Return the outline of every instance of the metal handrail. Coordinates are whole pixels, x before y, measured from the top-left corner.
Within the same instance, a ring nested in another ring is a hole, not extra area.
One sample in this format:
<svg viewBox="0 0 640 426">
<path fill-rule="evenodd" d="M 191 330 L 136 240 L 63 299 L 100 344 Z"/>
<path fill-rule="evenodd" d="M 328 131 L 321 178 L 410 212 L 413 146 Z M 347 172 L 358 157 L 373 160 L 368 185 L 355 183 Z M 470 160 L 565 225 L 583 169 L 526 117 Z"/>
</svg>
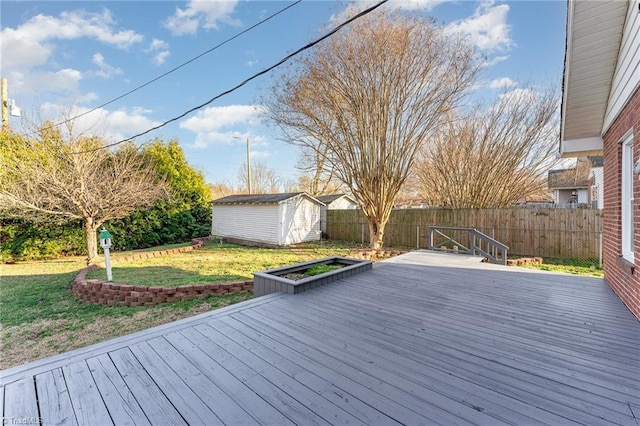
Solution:
<svg viewBox="0 0 640 426">
<path fill-rule="evenodd" d="M 507 265 L 507 260 L 508 246 L 490 237 L 474 228 L 462 227 L 440 226 L 428 226 L 428 248 L 432 250 L 451 251 L 459 253 L 475 255 L 479 254 L 483 256 L 493 263 Z M 469 238 L 469 247 L 467 247 L 459 241 L 458 233 L 467 233 Z M 440 235 L 446 239 L 442 242 L 434 245 L 434 235 Z M 457 233 L 450 236 L 442 231 L 455 231 Z M 450 250 L 446 246 L 447 243 L 452 243 L 454 248 Z"/>
</svg>

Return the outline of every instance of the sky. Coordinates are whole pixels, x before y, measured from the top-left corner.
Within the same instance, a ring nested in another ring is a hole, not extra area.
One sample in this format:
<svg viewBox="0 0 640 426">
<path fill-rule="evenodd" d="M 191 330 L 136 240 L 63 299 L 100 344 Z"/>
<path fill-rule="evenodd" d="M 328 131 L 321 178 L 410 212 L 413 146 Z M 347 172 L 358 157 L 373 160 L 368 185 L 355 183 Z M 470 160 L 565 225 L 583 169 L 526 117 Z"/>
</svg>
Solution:
<svg viewBox="0 0 640 426">
<path fill-rule="evenodd" d="M 8 97 L 22 109 L 22 118 L 10 117 L 10 125 L 19 131 L 24 129 L 24 120 L 60 119 L 62 113 L 74 116 L 98 107 L 182 64 L 288 6 L 295 1 L 212 1 L 21 1 L 3 0 L 0 4 L 0 74 L 8 80 Z M 112 143 L 147 130 L 179 115 L 230 89 L 326 32 L 345 19 L 346 11 L 361 10 L 375 3 L 371 1 L 321 1 L 303 0 L 273 18 L 152 84 L 77 119 L 75 127 L 99 134 Z M 486 59 L 478 82 L 470 96 L 482 100 L 491 99 L 506 91 L 554 86 L 560 91 L 564 56 L 566 15 L 566 2 L 562 0 L 501 2 L 494 1 L 392 0 L 383 7 L 414 15 L 434 18 L 449 30 L 464 33 Z M 252 161 L 263 162 L 285 180 L 297 178 L 297 149 L 281 141 L 279 131 L 264 118 L 264 108 L 261 104 L 279 75 L 287 71 L 285 66 L 254 80 L 237 90 L 190 114 L 136 140 L 138 145 L 158 137 L 164 140 L 178 139 L 190 165 L 203 172 L 208 183 L 237 183 L 239 171 L 246 158 L 246 138 L 250 140 Z"/>
</svg>

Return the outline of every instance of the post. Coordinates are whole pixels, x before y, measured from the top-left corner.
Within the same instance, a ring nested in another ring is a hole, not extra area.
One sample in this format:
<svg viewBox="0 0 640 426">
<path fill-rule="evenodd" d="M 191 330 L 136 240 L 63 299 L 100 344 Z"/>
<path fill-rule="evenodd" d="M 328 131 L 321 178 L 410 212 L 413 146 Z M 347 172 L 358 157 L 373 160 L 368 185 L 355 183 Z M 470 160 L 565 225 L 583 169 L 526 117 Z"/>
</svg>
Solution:
<svg viewBox="0 0 640 426">
<path fill-rule="evenodd" d="M 248 136 L 246 141 L 247 145 L 247 160 L 248 180 L 248 193 L 251 194 L 252 192 L 251 170 L 250 149 L 250 140 Z"/>
<path fill-rule="evenodd" d="M 2 131 L 5 132 L 8 130 L 8 105 L 7 82 L 7 78 L 1 78 L 1 92 L 2 114 Z"/>
<path fill-rule="evenodd" d="M 599 268 L 602 268 L 603 264 L 603 244 L 602 231 L 600 231 L 599 233 L 598 256 L 598 262 Z"/>
<path fill-rule="evenodd" d="M 420 231 L 419 233 L 420 225 L 416 226 L 417 233 L 416 234 L 416 249 L 418 249 L 420 248 L 419 241 L 420 235 Z"/>
<path fill-rule="evenodd" d="M 102 250 L 104 250 L 105 260 L 105 264 L 107 276 L 107 280 L 108 282 L 112 282 L 112 271 L 110 259 L 110 247 L 106 247 Z"/>
<path fill-rule="evenodd" d="M 361 244 L 364 245 L 364 239 L 365 229 L 365 225 L 363 222 L 361 225 Z"/>
</svg>

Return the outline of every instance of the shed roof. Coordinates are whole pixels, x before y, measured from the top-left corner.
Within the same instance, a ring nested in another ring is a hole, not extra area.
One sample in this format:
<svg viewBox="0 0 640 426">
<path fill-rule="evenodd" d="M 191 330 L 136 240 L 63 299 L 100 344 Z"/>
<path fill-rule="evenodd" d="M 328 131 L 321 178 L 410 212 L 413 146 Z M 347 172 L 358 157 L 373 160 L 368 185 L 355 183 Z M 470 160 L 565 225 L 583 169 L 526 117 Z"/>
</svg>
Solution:
<svg viewBox="0 0 640 426">
<path fill-rule="evenodd" d="M 225 204 L 277 204 L 297 196 L 304 196 L 308 198 L 312 201 L 321 205 L 324 205 L 324 203 L 304 192 L 296 192 L 294 193 L 259 194 L 237 194 L 231 195 L 212 201 L 212 204 L 216 205 Z"/>
<path fill-rule="evenodd" d="M 355 203 L 355 201 L 349 196 L 345 194 L 332 194 L 330 195 L 321 195 L 316 197 L 318 200 L 327 205 L 343 197 L 344 197 L 348 198 L 351 202 Z"/>
</svg>

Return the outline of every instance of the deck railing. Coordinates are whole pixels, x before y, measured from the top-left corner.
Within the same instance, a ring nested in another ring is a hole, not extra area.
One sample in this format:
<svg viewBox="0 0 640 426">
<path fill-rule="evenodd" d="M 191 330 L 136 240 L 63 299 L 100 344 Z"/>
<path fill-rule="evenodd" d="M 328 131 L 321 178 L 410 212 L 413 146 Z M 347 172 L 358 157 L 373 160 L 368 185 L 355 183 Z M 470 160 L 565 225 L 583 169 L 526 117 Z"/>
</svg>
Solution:
<svg viewBox="0 0 640 426">
<path fill-rule="evenodd" d="M 437 250 L 474 255 L 481 255 L 493 263 L 506 265 L 507 259 L 508 246 L 490 237 L 474 228 L 460 227 L 436 226 L 428 226 L 428 248 L 431 250 Z M 439 241 L 444 237 L 443 241 L 436 242 L 437 237 Z M 451 248 L 446 246 L 451 244 Z"/>
</svg>

